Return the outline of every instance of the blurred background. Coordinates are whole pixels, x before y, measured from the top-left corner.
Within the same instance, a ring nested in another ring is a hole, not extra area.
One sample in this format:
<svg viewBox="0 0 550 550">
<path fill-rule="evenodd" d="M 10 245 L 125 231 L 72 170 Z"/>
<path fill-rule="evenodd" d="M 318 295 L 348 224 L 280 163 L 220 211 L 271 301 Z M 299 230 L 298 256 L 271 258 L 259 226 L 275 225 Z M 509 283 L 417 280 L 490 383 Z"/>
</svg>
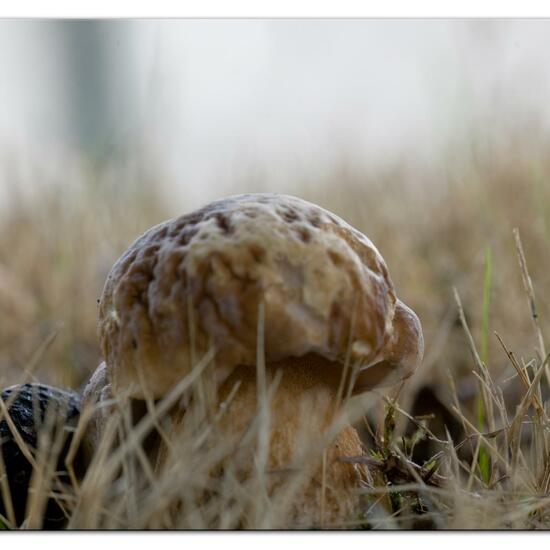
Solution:
<svg viewBox="0 0 550 550">
<path fill-rule="evenodd" d="M 492 331 L 496 331 L 526 365 L 537 353 L 511 229 L 519 227 L 534 285 L 544 335 L 549 325 L 550 161 L 550 20 L 433 20 L 202 20 L 0 21 L 0 380 L 6 385 L 26 377 L 79 388 L 100 360 L 96 336 L 97 301 L 110 266 L 136 236 L 150 226 L 223 195 L 249 191 L 288 192 L 313 201 L 337 213 L 371 237 L 386 260 L 400 296 L 421 315 L 426 339 L 426 358 L 421 371 L 411 381 L 405 408 L 436 410 L 450 422 L 448 373 L 456 380 L 460 400 L 472 408 L 477 390 L 471 358 L 458 322 L 451 288 L 458 287 L 479 350 L 514 408 L 520 386 Z"/>
<path fill-rule="evenodd" d="M 76 21 L 0 21 L 0 55 L 2 70 L 0 125 L 0 149 L 6 157 L 43 170 L 55 170 L 76 154 L 100 163 L 114 159 L 135 162 L 136 151 L 155 160 L 170 183 L 170 191 L 196 203 L 211 199 L 252 174 L 279 186 L 294 186 L 298 176 L 317 176 L 346 158 L 361 168 L 375 169 L 393 162 L 409 162 L 421 167 L 443 168 L 449 148 L 461 156 L 473 133 L 495 141 L 509 128 L 532 122 L 545 129 L 550 123 L 548 21 L 342 20 L 192 20 Z"/>
</svg>

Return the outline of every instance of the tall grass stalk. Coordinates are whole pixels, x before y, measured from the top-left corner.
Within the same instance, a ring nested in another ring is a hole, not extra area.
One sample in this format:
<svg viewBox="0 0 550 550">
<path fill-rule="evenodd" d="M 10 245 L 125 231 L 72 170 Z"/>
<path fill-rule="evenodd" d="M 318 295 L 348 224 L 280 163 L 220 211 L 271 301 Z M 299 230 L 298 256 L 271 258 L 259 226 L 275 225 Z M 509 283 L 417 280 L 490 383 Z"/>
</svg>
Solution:
<svg viewBox="0 0 550 550">
<path fill-rule="evenodd" d="M 483 289 L 483 307 L 482 322 L 481 345 L 481 361 L 488 366 L 489 321 L 489 316 L 491 296 L 492 280 L 492 257 L 491 248 L 487 247 L 485 253 L 485 269 Z M 490 472 L 489 455 L 486 449 L 480 443 L 478 460 L 481 477 L 488 484 L 490 480 Z M 482 396 L 478 393 L 477 398 L 477 414 L 478 428 L 483 432 L 486 428 L 486 415 L 484 403 Z"/>
</svg>

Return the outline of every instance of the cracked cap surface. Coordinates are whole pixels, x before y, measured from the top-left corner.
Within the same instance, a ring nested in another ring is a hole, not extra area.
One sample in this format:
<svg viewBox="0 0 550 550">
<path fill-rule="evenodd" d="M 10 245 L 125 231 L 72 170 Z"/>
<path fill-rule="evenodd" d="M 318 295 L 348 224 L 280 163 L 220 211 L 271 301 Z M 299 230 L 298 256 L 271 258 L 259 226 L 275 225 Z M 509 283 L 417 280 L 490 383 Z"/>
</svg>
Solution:
<svg viewBox="0 0 550 550">
<path fill-rule="evenodd" d="M 399 351 L 385 352 L 385 348 L 406 340 L 410 348 L 411 338 L 399 338 L 394 334 L 393 321 L 398 301 L 383 258 L 368 238 L 331 212 L 298 198 L 276 194 L 250 194 L 235 196 L 213 202 L 198 210 L 153 227 L 136 240 L 114 265 L 107 279 L 100 302 L 99 335 L 111 382 L 115 390 L 135 384 L 134 397 L 143 397 L 143 383 L 154 396 L 162 396 L 192 368 L 194 355 L 198 360 L 211 344 L 216 348 L 216 369 L 255 364 L 259 309 L 264 303 L 265 327 L 265 358 L 267 362 L 314 353 L 343 365 L 350 342 L 352 358 L 367 366 L 388 355 L 399 366 Z M 421 332 L 418 318 L 414 315 L 412 335 Z"/>
</svg>

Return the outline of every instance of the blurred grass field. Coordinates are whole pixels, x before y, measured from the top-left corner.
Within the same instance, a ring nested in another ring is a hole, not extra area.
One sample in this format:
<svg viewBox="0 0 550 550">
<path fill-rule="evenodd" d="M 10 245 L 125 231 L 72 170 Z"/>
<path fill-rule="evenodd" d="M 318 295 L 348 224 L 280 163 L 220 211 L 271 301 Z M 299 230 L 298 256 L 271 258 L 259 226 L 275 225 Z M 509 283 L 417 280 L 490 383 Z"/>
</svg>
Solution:
<svg viewBox="0 0 550 550">
<path fill-rule="evenodd" d="M 550 391 L 546 377 L 539 378 L 529 394 L 526 407 L 518 409 L 528 390 L 496 336 L 496 332 L 532 381 L 543 360 L 520 267 L 513 230 L 518 229 L 534 291 L 537 316 L 544 339 L 550 331 L 550 139 L 521 132 L 490 145 L 474 140 L 455 155 L 449 153 L 444 169 L 427 170 L 403 162 L 372 171 L 344 160 L 321 178 L 299 177 L 295 187 L 284 190 L 331 210 L 368 235 L 385 258 L 399 296 L 420 315 L 427 347 L 423 365 L 401 390 L 386 392 L 389 400 L 398 395 L 394 408 L 382 397 L 368 415 L 369 423 L 388 437 L 374 439 L 364 430 L 365 446 L 386 461 L 390 455 L 388 436 L 414 464 L 424 466 L 443 449 L 441 440 L 459 447 L 443 467 L 438 489 L 452 492 L 432 501 L 420 491 L 425 509 L 411 513 L 406 490 L 386 506 L 387 516 L 364 523 L 373 528 L 550 528 L 546 445 L 550 442 L 547 420 Z M 2 388 L 28 378 L 80 390 L 101 359 L 96 335 L 97 301 L 110 266 L 137 235 L 156 223 L 190 210 L 184 201 L 170 198 L 169 183 L 150 166 L 118 167 L 80 162 L 68 175 L 60 171 L 51 181 L 43 181 L 39 169 L 23 174 L 4 165 L 6 202 L 0 213 L 0 380 Z M 524 454 L 514 475 L 495 456 L 504 454 L 511 441 L 498 435 L 510 429 L 517 411 L 526 426 L 519 437 Z M 492 382 L 486 381 L 485 402 L 480 388 L 480 373 L 473 358 L 452 289 L 457 288 L 466 321 Z M 388 492 L 387 483 L 419 483 L 402 463 L 398 468 L 380 468 L 379 486 Z M 236 192 L 278 191 L 258 182 L 232 185 Z M 541 409 L 532 404 L 532 393 L 540 392 Z M 490 427 L 487 413 L 495 407 L 495 424 Z M 481 438 L 476 432 L 498 432 Z M 396 424 L 387 432 L 388 422 Z"/>
</svg>

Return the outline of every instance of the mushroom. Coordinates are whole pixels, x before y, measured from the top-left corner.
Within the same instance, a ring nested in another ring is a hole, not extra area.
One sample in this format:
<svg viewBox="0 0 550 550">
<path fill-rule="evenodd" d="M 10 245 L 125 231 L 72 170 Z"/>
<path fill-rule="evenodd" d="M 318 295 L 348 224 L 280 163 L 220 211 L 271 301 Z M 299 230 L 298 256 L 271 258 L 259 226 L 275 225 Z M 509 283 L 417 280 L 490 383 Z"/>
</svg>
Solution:
<svg viewBox="0 0 550 550">
<path fill-rule="evenodd" d="M 110 384 L 115 395 L 122 390 L 136 399 L 161 398 L 192 370 L 196 357 L 211 347 L 215 348 L 215 373 L 220 404 L 238 379 L 241 385 L 222 423 L 222 429 L 235 431 L 244 430 L 257 410 L 256 372 L 259 318 L 263 321 L 263 355 L 267 377 L 281 376 L 271 403 L 272 417 L 268 469 L 284 468 L 292 462 L 301 419 L 307 418 L 312 435 L 324 434 L 339 408 L 339 396 L 345 365 L 353 366 L 344 382 L 358 393 L 411 376 L 423 357 L 423 341 L 420 323 L 414 312 L 398 300 L 384 260 L 371 241 L 336 215 L 318 206 L 295 197 L 276 194 L 245 194 L 218 200 L 194 212 L 153 227 L 136 240 L 110 270 L 99 305 L 99 336 L 106 364 L 105 384 Z M 356 497 L 346 496 L 365 474 L 361 467 L 339 459 L 363 454 L 359 437 L 353 426 L 345 426 L 334 438 L 328 450 L 327 480 L 335 496 L 330 502 L 329 517 L 342 519 Z M 302 501 L 319 502 L 319 483 L 304 490 Z"/>
</svg>

